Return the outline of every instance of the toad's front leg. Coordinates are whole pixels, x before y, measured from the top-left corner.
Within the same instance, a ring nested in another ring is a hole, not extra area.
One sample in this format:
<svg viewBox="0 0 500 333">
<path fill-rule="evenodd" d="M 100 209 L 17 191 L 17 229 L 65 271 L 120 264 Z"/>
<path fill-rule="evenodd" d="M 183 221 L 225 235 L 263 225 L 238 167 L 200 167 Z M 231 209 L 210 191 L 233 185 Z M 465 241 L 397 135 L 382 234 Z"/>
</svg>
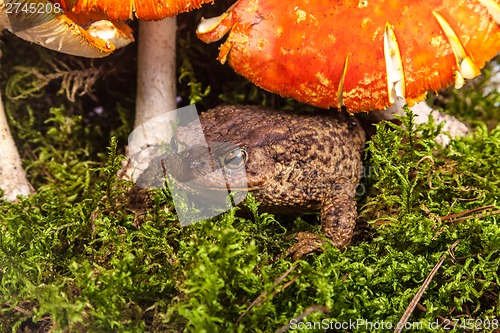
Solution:
<svg viewBox="0 0 500 333">
<path fill-rule="evenodd" d="M 349 245 L 353 234 L 357 218 L 356 203 L 354 191 L 340 191 L 329 197 L 327 197 L 323 203 L 321 210 L 322 234 L 328 238 L 333 245 L 339 248 Z M 293 254 L 293 260 L 299 259 L 304 255 L 321 249 L 321 246 L 324 242 L 324 238 L 313 233 L 305 232 L 297 233 L 298 242 L 287 250 L 287 255 Z"/>
<path fill-rule="evenodd" d="M 351 194 L 346 191 L 337 194 L 330 200 L 325 202 L 321 210 L 322 233 L 329 239 L 330 239 L 332 244 L 339 248 L 349 245 L 354 231 L 357 217 L 356 202 L 353 190 Z"/>
</svg>

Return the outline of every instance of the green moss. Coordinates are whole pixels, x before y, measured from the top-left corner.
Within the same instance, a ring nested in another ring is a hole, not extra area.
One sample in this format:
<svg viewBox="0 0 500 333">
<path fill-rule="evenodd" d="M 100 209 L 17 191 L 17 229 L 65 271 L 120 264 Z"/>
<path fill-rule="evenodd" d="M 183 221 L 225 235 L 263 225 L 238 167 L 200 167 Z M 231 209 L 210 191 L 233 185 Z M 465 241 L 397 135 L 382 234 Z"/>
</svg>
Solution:
<svg viewBox="0 0 500 333">
<path fill-rule="evenodd" d="M 212 220 L 180 228 L 168 192 L 159 190 L 153 193 L 147 209 L 129 204 L 131 184 L 115 178 L 121 166 L 123 148 L 130 129 L 134 86 L 117 84 L 123 80 L 132 82 L 134 77 L 119 64 L 121 54 L 116 57 L 115 73 L 95 83 L 95 99 L 82 97 L 70 102 L 60 90 L 61 82 L 55 81 L 45 86 L 42 94 L 23 94 L 18 81 L 9 83 L 23 98 L 5 98 L 11 122 L 37 194 L 14 203 L 0 202 L 0 331 L 36 332 L 50 329 L 55 332 L 219 332 L 272 332 L 290 324 L 298 329 L 301 314 L 308 313 L 301 324 L 317 322 L 314 332 L 322 332 L 321 327 L 365 319 L 373 325 L 383 321 L 395 325 L 433 268 L 454 242 L 460 241 L 435 275 L 409 320 L 424 325 L 419 331 L 444 331 L 443 320 L 488 319 L 499 318 L 500 215 L 491 213 L 499 208 L 500 186 L 500 128 L 493 104 L 478 111 L 477 103 L 463 103 L 473 108 L 459 109 L 460 97 L 449 104 L 454 112 L 474 117 L 476 131 L 467 137 L 453 140 L 445 149 L 433 141 L 440 130 L 432 122 L 413 128 L 413 114 L 401 118 L 403 126 L 382 122 L 367 146 L 364 185 L 367 194 L 359 200 L 360 223 L 354 243 L 344 252 L 327 245 L 322 253 L 309 255 L 296 262 L 281 255 L 294 242 L 293 233 L 307 229 L 318 230 L 317 215 L 280 219 L 258 210 L 258 204 L 249 199 L 250 218 L 237 217 L 236 209 Z M 195 99 L 206 108 L 224 101 L 243 103 L 253 102 L 288 109 L 297 107 L 296 103 L 267 94 L 238 78 L 227 66 L 197 61 L 201 51 L 206 59 L 215 59 L 216 48 L 202 48 L 194 38 L 182 44 L 180 93 L 185 102 Z M 5 46 L 2 85 L 15 75 L 21 61 Z M 26 46 L 20 46 L 24 67 L 44 67 Z M 193 17 L 186 15 L 179 18 L 181 36 L 186 25 Z M 488 206 L 494 208 L 453 218 L 452 216 Z M 363 325 L 356 329 L 336 330 L 363 332 L 375 330 Z M 486 101 L 498 99 L 498 92 L 491 91 Z M 96 106 L 104 107 L 104 114 L 91 113 Z M 11 38 L 10 43 L 23 43 Z M 28 80 L 21 86 L 30 87 Z M 465 331 L 457 326 L 455 332 Z"/>
<path fill-rule="evenodd" d="M 441 318 L 460 318 L 464 313 L 473 318 L 493 318 L 498 316 L 498 279 L 500 233 L 498 214 L 458 222 L 440 221 L 437 217 L 495 204 L 500 194 L 498 183 L 499 162 L 495 155 L 500 141 L 500 129 L 479 131 L 465 138 L 455 140 L 445 149 L 433 143 L 438 130 L 431 124 L 422 125 L 411 131 L 389 123 L 381 123 L 369 144 L 366 165 L 372 171 L 365 180 L 368 192 L 361 216 L 374 224 L 369 231 L 372 239 L 355 243 L 343 253 L 327 245 L 323 253 L 309 255 L 295 264 L 288 258 L 277 258 L 293 241 L 289 237 L 296 229 L 266 213 L 259 213 L 258 204 L 250 200 L 251 219 L 236 217 L 232 211 L 216 219 L 181 228 L 165 192 L 156 191 L 149 210 L 139 212 L 128 205 L 128 184 L 115 178 L 122 157 L 116 154 L 117 142 L 112 139 L 106 161 L 88 161 L 76 138 L 78 131 L 62 130 L 81 127 L 81 117 L 64 115 L 63 109 L 53 109 L 45 139 L 37 143 L 44 156 L 45 172 L 51 175 L 38 189 L 38 193 L 15 204 L 3 202 L 0 207 L 1 324 L 3 331 L 37 329 L 46 325 L 56 331 L 80 331 L 161 332 L 185 329 L 189 331 L 276 331 L 315 304 L 325 311 L 313 311 L 303 320 L 328 324 L 365 319 L 373 323 L 383 321 L 395 324 L 433 267 L 454 241 L 460 240 L 453 257 L 447 259 L 429 286 L 410 320 L 427 326 Z M 410 113 L 401 120 L 410 129 L 412 117 Z M 64 150 L 57 144 L 62 141 L 77 149 Z M 41 161 L 32 162 L 32 169 L 37 169 Z M 363 326 L 354 331 L 362 332 L 368 330 Z"/>
</svg>

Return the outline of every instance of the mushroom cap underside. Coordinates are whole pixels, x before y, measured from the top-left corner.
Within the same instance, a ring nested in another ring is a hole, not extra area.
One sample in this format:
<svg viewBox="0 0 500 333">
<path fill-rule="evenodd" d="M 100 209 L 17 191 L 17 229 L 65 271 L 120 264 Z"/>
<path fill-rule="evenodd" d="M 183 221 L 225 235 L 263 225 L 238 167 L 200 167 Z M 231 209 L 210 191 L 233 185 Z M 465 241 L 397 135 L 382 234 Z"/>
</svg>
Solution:
<svg viewBox="0 0 500 333">
<path fill-rule="evenodd" d="M 64 11 L 60 5 L 47 0 L 19 0 L 15 2 L 0 0 L 0 26 L 9 30 L 17 36 L 27 41 L 38 44 L 46 48 L 67 54 L 91 58 L 105 57 L 110 54 L 117 48 L 125 46 L 134 40 L 132 30 L 123 22 L 113 21 L 103 14 L 97 12 L 77 14 Z"/>
</svg>

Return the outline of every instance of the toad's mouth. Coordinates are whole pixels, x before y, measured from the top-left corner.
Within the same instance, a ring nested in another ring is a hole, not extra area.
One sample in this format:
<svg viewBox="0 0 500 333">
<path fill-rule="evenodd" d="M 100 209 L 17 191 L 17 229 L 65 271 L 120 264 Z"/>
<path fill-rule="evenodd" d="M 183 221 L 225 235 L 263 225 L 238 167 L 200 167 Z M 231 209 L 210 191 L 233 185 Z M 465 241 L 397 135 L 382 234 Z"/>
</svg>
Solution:
<svg viewBox="0 0 500 333">
<path fill-rule="evenodd" d="M 165 174 L 170 176 L 174 179 L 176 184 L 184 190 L 198 193 L 202 193 L 208 191 L 221 191 L 225 192 L 244 191 L 252 191 L 258 189 L 258 184 L 249 184 L 246 171 L 248 157 L 248 153 L 246 149 L 236 144 L 229 142 L 211 142 L 207 145 L 195 145 L 187 149 L 178 149 L 179 145 L 174 143 L 172 146 L 174 148 L 172 153 L 167 155 L 164 161 L 165 167 Z"/>
<path fill-rule="evenodd" d="M 203 194 L 209 192 L 227 192 L 225 193 L 234 192 L 251 192 L 256 191 L 261 187 L 257 185 L 251 185 L 247 183 L 243 184 L 237 184 L 218 174 L 216 182 L 214 178 L 203 178 L 209 181 L 203 182 L 203 179 L 198 178 L 194 178 L 189 180 L 183 179 L 177 175 L 173 174 L 169 174 L 166 180 L 170 186 L 178 187 L 183 190 L 189 192 L 196 194 Z"/>
<path fill-rule="evenodd" d="M 244 171 L 242 177 L 233 177 L 222 168 L 208 174 L 193 174 L 189 172 L 187 178 L 185 174 L 177 174 L 174 172 L 168 173 L 168 178 L 166 179 L 170 187 L 170 182 L 185 191 L 195 193 L 200 195 L 204 193 L 208 195 L 209 192 L 223 192 L 227 193 L 236 192 L 256 192 L 263 186 L 260 184 L 250 183 L 250 179 L 247 178 Z"/>
</svg>

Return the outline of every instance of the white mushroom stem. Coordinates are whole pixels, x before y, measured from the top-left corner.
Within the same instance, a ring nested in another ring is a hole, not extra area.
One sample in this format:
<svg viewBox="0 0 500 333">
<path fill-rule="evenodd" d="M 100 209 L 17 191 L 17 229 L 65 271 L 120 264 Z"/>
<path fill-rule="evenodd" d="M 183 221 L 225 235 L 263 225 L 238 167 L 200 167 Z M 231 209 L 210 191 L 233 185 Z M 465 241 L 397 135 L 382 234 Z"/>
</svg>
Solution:
<svg viewBox="0 0 500 333">
<path fill-rule="evenodd" d="M 123 171 L 122 178 L 136 180 L 140 174 L 137 164 L 142 162 L 134 161 L 134 156 L 145 147 L 164 143 L 163 135 L 166 131 L 162 122 L 148 122 L 155 117 L 177 108 L 176 97 L 176 50 L 175 46 L 176 36 L 176 21 L 175 17 L 152 22 L 140 21 L 139 26 L 138 65 L 136 106 L 135 128 L 147 123 L 147 134 L 144 130 L 141 136 L 137 135 L 131 137 L 128 144 L 128 150 L 129 160 Z M 142 156 L 141 161 L 147 161 L 147 157 Z"/>
<path fill-rule="evenodd" d="M 139 26 L 138 66 L 135 128 L 154 117 L 176 108 L 176 50 L 175 46 L 176 36 L 176 19 L 175 18 L 166 18 L 160 21 L 140 21 Z"/>
<path fill-rule="evenodd" d="M 0 187 L 4 192 L 4 199 L 11 202 L 15 201 L 18 195 L 26 196 L 34 192 L 33 188 L 28 181 L 16 146 L 8 125 L 7 119 L 4 110 L 2 101 L 0 95 Z"/>
<path fill-rule="evenodd" d="M 2 101 L 0 95 L 0 187 L 4 192 L 2 199 L 13 202 L 15 201 L 18 195 L 27 195 L 33 193 L 34 191 L 27 179 L 25 171 L 22 167 L 22 163 L 16 145 L 9 128 Z M 0 0 L 0 32 L 5 27 L 10 26 L 8 20 L 5 10 L 3 0 Z"/>
</svg>

